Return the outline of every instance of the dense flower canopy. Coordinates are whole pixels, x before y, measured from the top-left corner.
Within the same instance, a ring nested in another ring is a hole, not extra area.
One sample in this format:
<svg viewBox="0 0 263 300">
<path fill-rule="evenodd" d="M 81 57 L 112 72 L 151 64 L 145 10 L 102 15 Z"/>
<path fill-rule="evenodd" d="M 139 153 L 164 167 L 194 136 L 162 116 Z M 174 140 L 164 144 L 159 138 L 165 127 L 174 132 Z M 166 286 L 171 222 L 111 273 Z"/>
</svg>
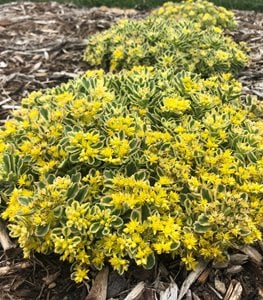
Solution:
<svg viewBox="0 0 263 300">
<path fill-rule="evenodd" d="M 17 238 L 27 257 L 33 250 L 45 253 L 52 251 L 61 255 L 62 259 L 74 263 L 74 280 L 79 281 L 86 277 L 89 266 L 100 269 L 107 260 L 119 273 L 127 270 L 130 259 L 147 268 L 153 267 L 156 254 L 168 253 L 180 256 L 187 267 L 194 268 L 198 257 L 224 259 L 227 248 L 252 242 L 262 237 L 259 228 L 263 215 L 262 205 L 263 143 L 263 122 L 258 117 L 262 110 L 262 103 L 253 104 L 251 99 L 242 104 L 239 98 L 241 86 L 230 74 L 224 74 L 203 79 L 197 75 L 186 72 L 176 74 L 174 70 L 157 71 L 153 68 L 137 67 L 130 71 L 124 71 L 118 74 L 105 74 L 101 71 L 88 71 L 86 75 L 59 87 L 43 92 L 35 92 L 22 101 L 22 106 L 7 123 L 0 133 L 2 158 L 1 177 L 7 184 L 4 193 L 8 205 L 2 215 L 10 221 L 9 227 L 12 235 Z"/>
<path fill-rule="evenodd" d="M 251 243 L 261 238 L 263 179 L 263 103 L 251 97 L 241 101 L 241 84 L 232 77 L 248 60 L 243 45 L 238 45 L 221 30 L 234 27 L 233 14 L 208 2 L 196 0 L 178 4 L 168 3 L 154 12 L 148 19 L 137 21 L 122 21 L 108 30 L 93 36 L 88 40 L 85 58 L 90 65 L 103 67 L 109 74 L 102 70 L 88 71 L 74 80 L 52 89 L 34 92 L 22 101 L 22 107 L 16 111 L 0 130 L 0 189 L 3 207 L 2 217 L 8 220 L 11 235 L 17 238 L 26 258 L 33 252 L 56 253 L 73 265 L 72 278 L 77 282 L 87 279 L 89 268 L 101 269 L 106 262 L 121 274 L 127 269 L 131 261 L 146 268 L 152 268 L 158 254 L 169 254 L 173 257 L 178 256 L 188 269 L 194 269 L 199 258 L 222 260 L 227 258 L 229 248 Z"/>
</svg>

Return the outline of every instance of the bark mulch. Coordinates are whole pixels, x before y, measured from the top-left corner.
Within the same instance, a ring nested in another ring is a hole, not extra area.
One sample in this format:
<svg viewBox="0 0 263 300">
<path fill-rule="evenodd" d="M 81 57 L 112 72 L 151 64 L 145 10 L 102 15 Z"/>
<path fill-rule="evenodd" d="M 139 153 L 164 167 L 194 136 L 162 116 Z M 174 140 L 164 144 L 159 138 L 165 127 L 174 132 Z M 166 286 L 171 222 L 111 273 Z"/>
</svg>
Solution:
<svg viewBox="0 0 263 300">
<path fill-rule="evenodd" d="M 20 248 L 13 248 L 8 250 L 0 249 L 0 300 L 8 299 L 21 300 L 35 299 L 40 300 L 102 300 L 106 299 L 147 300 L 179 300 L 183 299 L 192 300 L 249 300 L 263 299 L 263 242 L 259 242 L 255 245 L 233 250 L 229 263 L 219 265 L 212 262 L 200 264 L 195 272 L 187 272 L 177 260 L 172 261 L 165 256 L 159 257 L 155 268 L 149 271 L 133 266 L 122 277 L 113 271 L 106 268 L 99 273 L 91 271 L 92 282 L 85 282 L 79 285 L 70 280 L 70 265 L 60 261 L 56 255 L 45 256 L 37 254 L 29 260 L 24 260 Z M 134 10 L 123 10 L 116 8 L 110 9 L 105 7 L 97 8 L 79 8 L 73 5 L 69 5 L 53 3 L 39 3 L 23 2 L 0 5 L 0 122 L 3 123 L 11 110 L 19 107 L 21 99 L 31 91 L 54 86 L 66 81 L 89 68 L 88 64 L 82 61 L 83 52 L 85 48 L 85 39 L 91 34 L 108 28 L 117 20 L 124 17 L 135 18 L 141 18 L 147 13 Z M 263 14 L 252 12 L 235 11 L 239 26 L 237 30 L 230 33 L 236 41 L 244 41 L 249 44 L 251 60 L 250 65 L 239 74 L 239 78 L 244 84 L 244 94 L 252 94 L 263 100 Z"/>
</svg>

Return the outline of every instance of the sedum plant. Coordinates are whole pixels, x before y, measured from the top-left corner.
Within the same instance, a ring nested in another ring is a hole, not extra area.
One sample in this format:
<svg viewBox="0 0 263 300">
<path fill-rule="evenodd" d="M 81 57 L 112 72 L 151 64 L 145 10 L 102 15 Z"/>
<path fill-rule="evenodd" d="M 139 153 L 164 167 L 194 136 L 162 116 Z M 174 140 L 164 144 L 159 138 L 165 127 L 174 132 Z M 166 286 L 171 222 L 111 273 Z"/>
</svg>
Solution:
<svg viewBox="0 0 263 300">
<path fill-rule="evenodd" d="M 129 71 L 113 74 L 105 74 L 101 71 L 89 71 L 86 75 L 55 88 L 41 92 L 34 92 L 22 101 L 22 108 L 14 112 L 0 132 L 1 194 L 7 206 L 1 216 L 8 220 L 11 235 L 17 238 L 27 258 L 33 251 L 45 253 L 55 252 L 72 264 L 72 277 L 77 283 L 87 278 L 89 268 L 101 269 L 106 262 L 120 273 L 124 272 L 132 261 L 146 268 L 153 267 L 157 255 L 165 253 L 174 257 L 178 255 L 189 269 L 194 268 L 198 258 L 222 260 L 226 258 L 228 248 L 251 243 L 261 238 L 263 179 L 263 138 L 262 103 L 249 98 L 243 104 L 239 100 L 241 86 L 228 73 L 203 79 L 198 75 L 187 72 L 176 73 L 173 69 L 157 71 L 152 68 L 137 67 Z"/>
<path fill-rule="evenodd" d="M 223 29 L 236 29 L 236 22 L 234 18 L 234 13 L 228 10 L 223 7 L 217 6 L 211 2 L 203 0 L 188 0 L 178 3 L 168 2 L 164 3 L 161 7 L 152 11 L 150 15 L 167 18 L 171 18 L 177 20 L 190 20 L 198 23 L 202 29 L 208 28 L 211 26 L 215 26 L 219 27 Z"/>
<path fill-rule="evenodd" d="M 157 68 L 174 68 L 177 72 L 182 70 L 189 71 L 196 73 L 201 73 L 204 78 L 215 73 L 224 72 L 231 72 L 235 73 L 247 63 L 248 59 L 243 50 L 243 44 L 239 45 L 234 42 L 230 37 L 225 37 L 222 33 L 220 28 L 212 26 L 205 30 L 200 29 L 200 24 L 194 22 L 186 21 L 178 22 L 177 20 L 151 17 L 144 20 L 135 20 L 131 21 L 125 20 L 117 24 L 113 25 L 110 29 L 92 36 L 88 40 L 84 58 L 90 65 L 102 67 L 107 70 L 114 71 L 119 71 L 123 69 L 130 69 L 134 66 L 138 65 L 153 66 Z"/>
</svg>

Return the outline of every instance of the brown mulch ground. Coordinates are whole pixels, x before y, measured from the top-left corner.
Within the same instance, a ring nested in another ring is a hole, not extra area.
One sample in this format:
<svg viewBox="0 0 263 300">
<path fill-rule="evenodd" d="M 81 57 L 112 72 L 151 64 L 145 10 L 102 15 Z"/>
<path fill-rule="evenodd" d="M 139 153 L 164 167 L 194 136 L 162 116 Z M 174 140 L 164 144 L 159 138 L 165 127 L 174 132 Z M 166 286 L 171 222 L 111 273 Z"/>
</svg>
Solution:
<svg viewBox="0 0 263 300">
<path fill-rule="evenodd" d="M 38 255 L 27 261 L 23 259 L 19 250 L 7 255 L 0 250 L 0 299 L 17 299 L 88 300 L 103 300 L 98 298 L 101 283 L 107 289 L 107 299 L 145 300 L 177 300 L 175 296 L 168 297 L 168 293 L 160 296 L 159 291 L 169 288 L 172 295 L 176 294 L 176 287 L 175 282 L 181 291 L 186 287 L 187 294 L 184 299 L 191 300 L 214 300 L 263 299 L 263 243 L 258 243 L 254 246 L 234 251 L 229 263 L 222 265 L 215 265 L 211 263 L 201 268 L 198 273 L 189 274 L 176 260 L 172 262 L 164 256 L 152 271 L 146 271 L 132 266 L 125 275 L 121 276 L 110 270 L 107 284 L 102 277 L 97 278 L 94 284 L 88 283 L 77 285 L 69 279 L 70 267 L 67 263 L 61 263 L 55 255 L 49 256 Z M 77 73 L 85 71 L 89 67 L 82 59 L 86 38 L 93 33 L 107 28 L 118 19 L 123 17 L 140 18 L 146 13 L 133 10 L 127 10 L 100 8 L 78 8 L 72 5 L 65 5 L 53 3 L 35 3 L 25 2 L 0 5 L 0 119 L 2 123 L 10 110 L 19 105 L 19 100 L 33 90 L 51 87 L 74 77 Z M 263 98 L 263 14 L 252 12 L 245 12 L 235 11 L 239 24 L 239 28 L 230 34 L 238 41 L 246 41 L 250 47 L 251 64 L 241 72 L 239 78 L 244 83 L 244 92 Z M 91 273 L 91 277 L 95 278 L 96 273 Z M 192 284 L 189 290 L 186 283 Z"/>
<path fill-rule="evenodd" d="M 110 27 L 117 19 L 130 17 L 135 18 L 141 18 L 145 13 L 136 11 L 131 9 L 127 10 L 122 10 L 117 8 L 109 9 L 105 7 L 97 8 L 78 8 L 72 5 L 63 5 L 55 3 L 35 3 L 25 2 L 20 4 L 15 3 L 0 5 L 0 105 L 3 109 L 0 113 L 0 118 L 10 106 L 14 105 L 31 91 L 54 86 L 66 81 L 89 68 L 88 64 L 84 62 L 82 58 L 85 45 L 85 39 L 90 35 L 94 33 Z"/>
</svg>

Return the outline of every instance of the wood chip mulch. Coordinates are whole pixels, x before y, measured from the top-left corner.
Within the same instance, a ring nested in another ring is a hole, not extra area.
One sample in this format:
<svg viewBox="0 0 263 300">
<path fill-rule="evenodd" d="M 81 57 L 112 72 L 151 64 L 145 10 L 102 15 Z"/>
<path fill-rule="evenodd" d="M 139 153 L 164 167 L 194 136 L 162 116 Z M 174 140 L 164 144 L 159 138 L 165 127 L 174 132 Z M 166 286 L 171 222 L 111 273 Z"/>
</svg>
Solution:
<svg viewBox="0 0 263 300">
<path fill-rule="evenodd" d="M 79 285 L 70 280 L 70 266 L 66 263 L 61 263 L 56 255 L 49 256 L 37 255 L 28 260 L 23 259 L 21 251 L 17 248 L 7 253 L 0 249 L 0 299 L 25 300 L 33 299 L 38 300 L 103 300 L 107 299 L 124 300 L 179 300 L 183 299 L 192 300 L 263 300 L 263 242 L 259 242 L 254 245 L 235 250 L 230 257 L 230 261 L 225 264 L 201 263 L 194 272 L 187 272 L 177 260 L 172 261 L 166 257 L 160 257 L 156 266 L 153 270 L 149 271 L 133 266 L 122 276 L 106 268 L 98 273 L 91 271 L 90 275 L 93 280 Z M 105 7 L 97 8 L 79 8 L 75 6 L 55 3 L 38 3 L 23 2 L 0 5 L 0 122 L 4 121 L 11 110 L 20 105 L 19 101 L 31 91 L 54 86 L 67 81 L 90 67 L 81 59 L 85 48 L 85 39 L 91 34 L 108 28 L 117 20 L 124 17 L 135 18 L 141 18 L 147 13 L 134 10 L 109 9 Z M 263 99 L 263 13 L 235 11 L 239 26 L 237 30 L 230 33 L 236 41 L 246 41 L 250 49 L 251 62 L 249 66 L 240 73 L 239 78 L 244 85 L 244 94 L 256 95 L 259 99 Z"/>
</svg>

